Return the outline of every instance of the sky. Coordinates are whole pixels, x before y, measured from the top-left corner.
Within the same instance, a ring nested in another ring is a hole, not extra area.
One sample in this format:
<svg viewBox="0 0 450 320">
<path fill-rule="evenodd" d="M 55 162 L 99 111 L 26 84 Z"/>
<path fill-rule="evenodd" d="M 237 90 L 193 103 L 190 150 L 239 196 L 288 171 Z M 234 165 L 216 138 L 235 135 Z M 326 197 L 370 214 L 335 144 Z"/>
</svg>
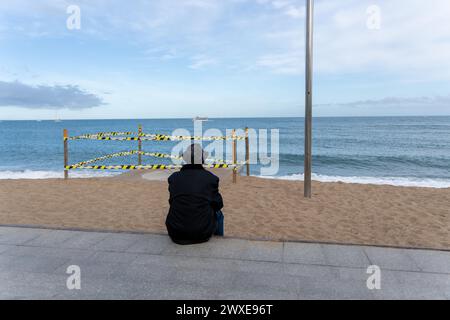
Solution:
<svg viewBox="0 0 450 320">
<path fill-rule="evenodd" d="M 305 0 L 59 0 L 0 0 L 0 119 L 75 119 L 220 117 L 291 117 L 304 115 Z M 314 43 L 314 116 L 367 116 L 450 115 L 450 0 L 395 0 L 315 0 Z"/>
</svg>

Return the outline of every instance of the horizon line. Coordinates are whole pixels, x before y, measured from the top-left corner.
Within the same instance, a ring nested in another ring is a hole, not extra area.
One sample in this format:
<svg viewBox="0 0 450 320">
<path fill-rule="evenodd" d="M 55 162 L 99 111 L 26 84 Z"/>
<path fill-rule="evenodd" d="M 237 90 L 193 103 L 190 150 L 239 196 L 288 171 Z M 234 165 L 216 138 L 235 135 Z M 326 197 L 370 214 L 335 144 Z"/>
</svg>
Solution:
<svg viewBox="0 0 450 320">
<path fill-rule="evenodd" d="M 394 118 L 409 117 L 413 118 L 424 117 L 450 117 L 450 114 L 446 115 L 377 115 L 355 116 L 350 116 L 346 115 L 340 116 L 313 116 L 313 118 Z M 71 118 L 65 119 L 61 118 L 57 121 L 93 121 L 116 120 L 192 120 L 195 118 L 181 117 L 174 117 L 172 118 L 85 118 L 87 119 L 79 118 Z M 293 118 L 304 119 L 304 116 L 268 116 L 240 117 L 233 116 L 229 117 L 206 117 L 211 120 L 238 119 L 284 119 Z M 0 119 L 0 123 L 2 121 L 55 121 L 55 119 L 49 118 L 51 119 Z"/>
</svg>

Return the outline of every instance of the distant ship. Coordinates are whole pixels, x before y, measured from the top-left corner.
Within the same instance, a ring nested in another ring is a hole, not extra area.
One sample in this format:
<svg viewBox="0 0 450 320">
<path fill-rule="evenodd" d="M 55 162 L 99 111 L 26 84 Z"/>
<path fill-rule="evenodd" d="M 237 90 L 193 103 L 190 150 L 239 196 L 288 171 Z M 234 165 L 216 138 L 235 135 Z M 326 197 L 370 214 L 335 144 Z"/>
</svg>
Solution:
<svg viewBox="0 0 450 320">
<path fill-rule="evenodd" d="M 194 123 L 196 121 L 208 121 L 208 118 L 206 117 L 200 117 L 198 116 L 194 118 L 193 119 Z"/>
<path fill-rule="evenodd" d="M 54 122 L 62 122 L 62 121 L 59 116 L 57 111 L 55 114 L 55 117 Z"/>
</svg>

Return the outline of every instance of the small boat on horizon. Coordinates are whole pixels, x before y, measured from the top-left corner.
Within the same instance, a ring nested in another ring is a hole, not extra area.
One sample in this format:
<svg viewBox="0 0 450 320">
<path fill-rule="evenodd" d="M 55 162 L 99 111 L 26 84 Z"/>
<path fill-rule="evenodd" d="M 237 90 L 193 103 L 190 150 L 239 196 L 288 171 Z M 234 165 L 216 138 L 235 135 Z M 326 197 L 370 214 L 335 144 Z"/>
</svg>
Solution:
<svg viewBox="0 0 450 320">
<path fill-rule="evenodd" d="M 208 121 L 208 118 L 206 117 L 195 116 L 197 117 L 193 118 L 193 122 L 198 121 Z"/>
<path fill-rule="evenodd" d="M 62 122 L 61 118 L 59 117 L 58 112 L 56 112 L 54 122 L 58 122 L 56 123 Z"/>
</svg>

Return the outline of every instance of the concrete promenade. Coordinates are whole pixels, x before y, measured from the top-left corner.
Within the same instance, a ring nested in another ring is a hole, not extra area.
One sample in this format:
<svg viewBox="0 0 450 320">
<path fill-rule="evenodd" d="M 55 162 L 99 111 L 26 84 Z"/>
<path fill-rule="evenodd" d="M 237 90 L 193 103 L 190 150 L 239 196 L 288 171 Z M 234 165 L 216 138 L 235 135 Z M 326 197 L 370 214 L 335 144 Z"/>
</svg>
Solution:
<svg viewBox="0 0 450 320">
<path fill-rule="evenodd" d="M 163 235 L 72 231 L 11 227 L 0 227 L 0 299 L 446 299 L 450 299 L 450 252 L 423 250 L 412 250 L 374 247 L 313 244 L 285 242 L 269 242 L 214 238 L 208 243 L 192 246 L 178 246 L 172 243 L 168 237 Z M 372 264 L 381 268 L 381 290 L 371 290 L 367 289 L 367 269 Z M 81 290 L 69 290 L 66 283 L 69 276 L 66 269 L 72 265 L 79 266 Z"/>
</svg>

